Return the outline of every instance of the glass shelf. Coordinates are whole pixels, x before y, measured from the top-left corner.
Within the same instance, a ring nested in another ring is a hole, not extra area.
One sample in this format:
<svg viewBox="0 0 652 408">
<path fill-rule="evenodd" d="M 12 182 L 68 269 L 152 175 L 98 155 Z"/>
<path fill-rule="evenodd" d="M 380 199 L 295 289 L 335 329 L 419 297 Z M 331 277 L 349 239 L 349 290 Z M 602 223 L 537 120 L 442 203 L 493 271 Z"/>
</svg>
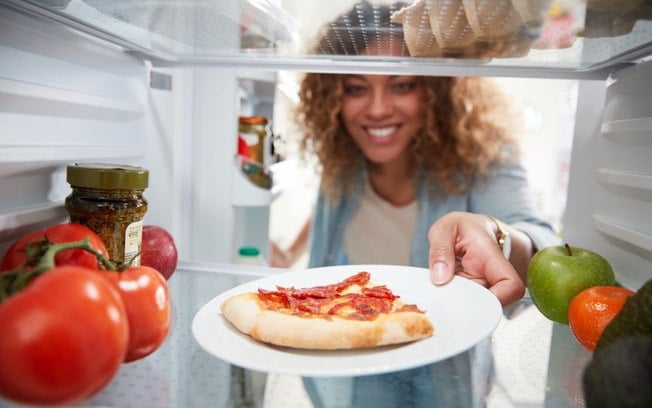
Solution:
<svg viewBox="0 0 652 408">
<path fill-rule="evenodd" d="M 195 340 L 191 328 L 193 317 L 206 303 L 221 293 L 246 282 L 285 271 L 280 269 L 237 265 L 198 263 L 181 263 L 168 282 L 173 308 L 171 331 L 159 349 L 145 358 L 123 365 L 110 383 L 90 399 L 79 403 L 80 407 L 223 407 L 330 407 L 361 406 L 351 402 L 353 388 L 379 396 L 377 387 L 382 384 L 385 403 L 370 406 L 419 406 L 416 398 L 424 392 L 440 403 L 429 400 L 432 406 L 452 406 L 500 408 L 539 407 L 571 408 L 585 405 L 581 385 L 583 369 L 593 356 L 580 346 L 574 338 L 568 326 L 551 322 L 540 313 L 527 296 L 504 309 L 502 320 L 490 337 L 483 340 L 471 349 L 446 360 L 417 369 L 422 376 L 417 378 L 411 377 L 411 370 L 382 375 L 310 378 L 254 371 L 231 365 L 204 351 Z M 10 408 L 23 407 L 0 398 L 0 406 Z"/>
<path fill-rule="evenodd" d="M 318 1 L 314 0 L 111 0 L 4 0 L 5 4 L 61 23 L 80 31 L 108 41 L 158 66 L 181 65 L 216 65 L 278 70 L 283 69 L 326 72 L 362 71 L 403 72 L 462 75 L 479 72 L 501 75 L 548 77 L 603 78 L 618 65 L 633 62 L 652 54 L 652 4 L 642 0 L 629 0 L 621 2 L 589 0 L 419 0 L 395 6 L 384 13 L 378 1 L 356 6 L 353 0 Z M 390 55 L 383 49 L 372 47 L 362 56 L 366 41 L 380 34 L 385 42 L 394 44 Z M 315 41 L 327 25 L 330 33 L 320 45 Z M 407 46 L 399 40 L 405 35 Z"/>
</svg>

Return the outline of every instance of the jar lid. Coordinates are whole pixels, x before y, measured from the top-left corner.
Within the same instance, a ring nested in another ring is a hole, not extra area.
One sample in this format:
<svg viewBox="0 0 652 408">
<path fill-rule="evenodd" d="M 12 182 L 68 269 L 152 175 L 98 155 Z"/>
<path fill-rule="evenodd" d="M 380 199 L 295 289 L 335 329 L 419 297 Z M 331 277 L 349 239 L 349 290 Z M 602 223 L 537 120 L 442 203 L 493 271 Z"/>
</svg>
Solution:
<svg viewBox="0 0 652 408">
<path fill-rule="evenodd" d="M 67 167 L 67 181 L 72 186 L 79 187 L 103 189 L 135 189 L 140 190 L 145 189 L 148 185 L 148 171 L 143 168 L 134 166 L 102 163 L 76 163 Z"/>
<path fill-rule="evenodd" d="M 268 123 L 268 121 L 265 117 L 261 116 L 253 116 L 249 117 L 245 116 L 240 116 L 239 119 L 239 123 L 241 124 L 258 125 L 264 125 Z"/>
<path fill-rule="evenodd" d="M 239 250 L 239 255 L 242 256 L 256 256 L 260 255 L 260 252 L 258 248 L 249 246 L 244 246 L 246 247 L 241 247 Z"/>
</svg>

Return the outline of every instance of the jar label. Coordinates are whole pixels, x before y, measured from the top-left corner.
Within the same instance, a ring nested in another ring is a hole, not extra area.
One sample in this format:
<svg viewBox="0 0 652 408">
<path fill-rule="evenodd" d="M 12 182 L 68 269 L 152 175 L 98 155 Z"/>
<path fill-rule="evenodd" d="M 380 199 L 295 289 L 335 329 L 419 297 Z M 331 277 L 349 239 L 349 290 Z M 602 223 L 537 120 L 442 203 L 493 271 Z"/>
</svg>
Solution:
<svg viewBox="0 0 652 408">
<path fill-rule="evenodd" d="M 142 240 L 142 233 L 143 221 L 141 220 L 132 223 L 128 225 L 125 231 L 125 235 L 124 258 L 127 263 L 131 260 L 130 265 L 133 266 L 140 266 L 140 256 Z"/>
<path fill-rule="evenodd" d="M 240 131 L 239 136 L 246 144 L 249 147 L 258 145 L 260 142 L 260 136 L 255 133 L 251 133 L 241 132 Z"/>
</svg>

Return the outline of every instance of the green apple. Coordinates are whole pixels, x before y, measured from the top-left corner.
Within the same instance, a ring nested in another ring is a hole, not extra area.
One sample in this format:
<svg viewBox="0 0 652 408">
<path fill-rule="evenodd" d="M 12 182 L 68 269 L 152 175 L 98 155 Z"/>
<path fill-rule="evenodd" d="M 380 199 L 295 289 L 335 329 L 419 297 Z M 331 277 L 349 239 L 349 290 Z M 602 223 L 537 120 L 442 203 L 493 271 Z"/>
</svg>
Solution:
<svg viewBox="0 0 652 408">
<path fill-rule="evenodd" d="M 568 307 L 574 297 L 581 291 L 587 288 L 600 285 L 615 286 L 615 277 L 612 267 L 604 257 L 592 251 L 567 245 L 552 246 L 541 249 L 533 257 L 528 265 L 527 282 L 528 291 L 535 305 L 544 316 L 551 320 L 559 323 L 568 324 Z"/>
</svg>

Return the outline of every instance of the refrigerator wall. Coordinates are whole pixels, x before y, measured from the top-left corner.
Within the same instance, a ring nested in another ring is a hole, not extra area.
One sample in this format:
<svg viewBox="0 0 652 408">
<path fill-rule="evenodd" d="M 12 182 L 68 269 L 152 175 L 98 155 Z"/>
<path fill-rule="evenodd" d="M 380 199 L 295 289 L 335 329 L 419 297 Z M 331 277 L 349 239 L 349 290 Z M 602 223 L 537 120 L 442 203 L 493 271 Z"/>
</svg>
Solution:
<svg viewBox="0 0 652 408">
<path fill-rule="evenodd" d="M 564 237 L 568 242 L 589 248 L 605 255 L 615 269 L 617 278 L 625 287 L 637 288 L 652 277 L 652 160 L 652 107 L 648 101 L 652 90 L 652 61 L 646 61 L 614 73 L 607 82 L 586 81 L 581 84 L 569 184 Z"/>
<path fill-rule="evenodd" d="M 59 27 L 46 23 L 35 26 L 34 20 L 3 9 L 0 15 L 0 51 L 2 62 L 0 66 L 0 133 L 0 177 L 3 197 L 0 203 L 0 239 L 4 245 L 26 230 L 59 221 L 67 216 L 61 202 L 67 193 L 63 169 L 66 163 L 86 160 L 133 163 L 141 162 L 146 154 L 148 136 L 152 128 L 150 120 L 147 85 L 147 71 L 141 62 L 123 53 Z"/>
</svg>

